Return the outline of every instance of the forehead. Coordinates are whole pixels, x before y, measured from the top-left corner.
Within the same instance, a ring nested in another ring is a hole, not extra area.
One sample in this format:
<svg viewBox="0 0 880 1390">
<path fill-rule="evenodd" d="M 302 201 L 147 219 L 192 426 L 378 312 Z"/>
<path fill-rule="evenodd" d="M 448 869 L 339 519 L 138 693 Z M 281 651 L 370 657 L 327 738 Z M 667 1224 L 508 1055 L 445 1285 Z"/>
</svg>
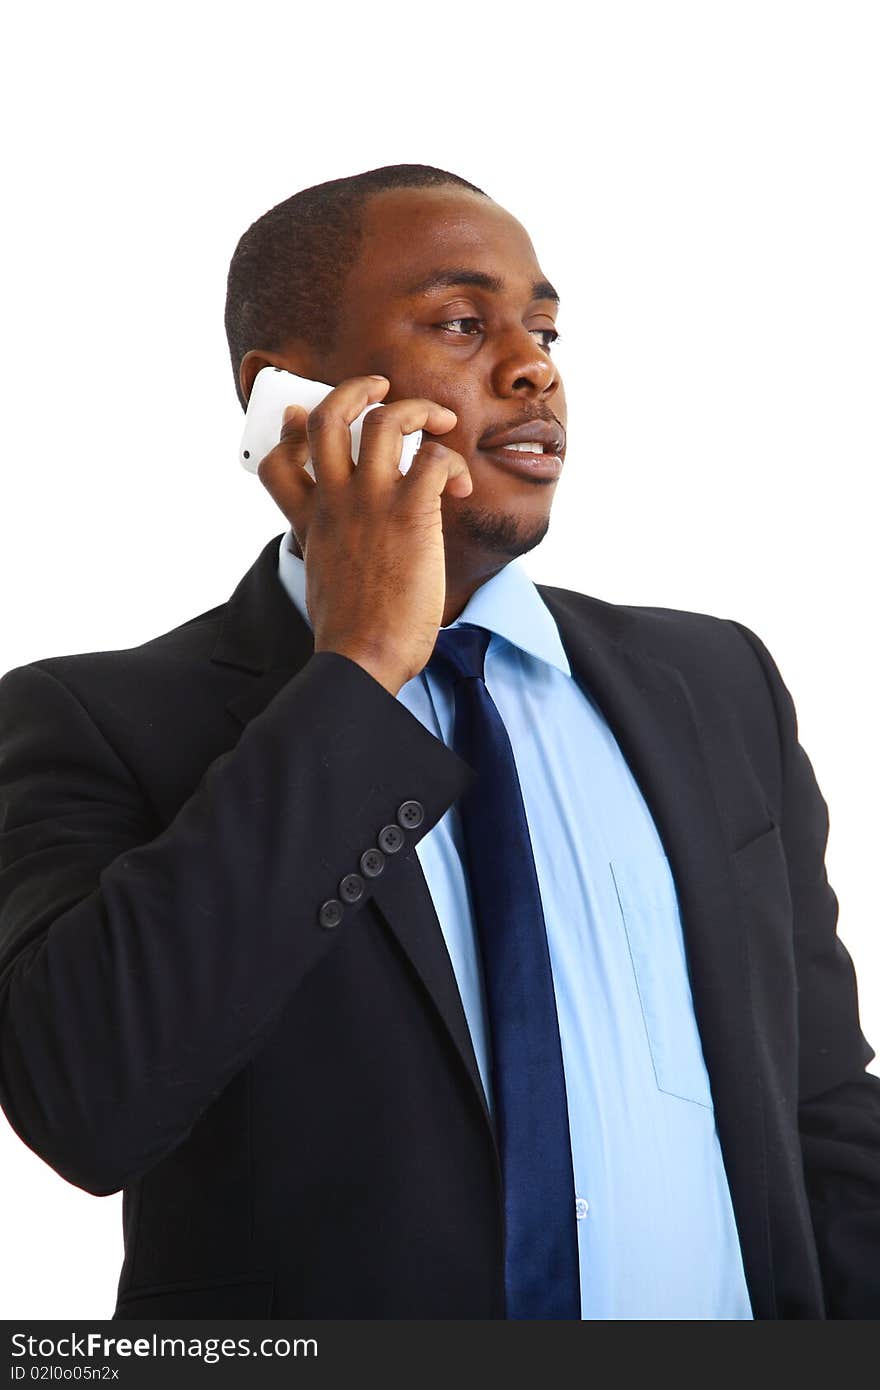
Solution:
<svg viewBox="0 0 880 1390">
<path fill-rule="evenodd" d="M 524 290 L 541 276 L 533 245 L 524 227 L 510 213 L 490 199 L 463 189 L 441 187 L 437 188 L 390 190 L 373 196 L 365 206 L 360 254 L 350 276 L 347 289 L 355 296 L 370 299 L 379 294 L 406 298 L 411 288 L 438 268 L 467 266 L 499 277 L 514 290 Z"/>
</svg>

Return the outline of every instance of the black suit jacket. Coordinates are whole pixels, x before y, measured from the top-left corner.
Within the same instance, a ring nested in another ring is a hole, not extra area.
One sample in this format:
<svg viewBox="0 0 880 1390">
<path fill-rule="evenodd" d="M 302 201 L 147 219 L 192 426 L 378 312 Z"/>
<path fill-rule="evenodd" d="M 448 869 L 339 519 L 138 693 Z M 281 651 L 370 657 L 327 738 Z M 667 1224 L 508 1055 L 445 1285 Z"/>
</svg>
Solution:
<svg viewBox="0 0 880 1390">
<path fill-rule="evenodd" d="M 23 1141 L 69 1182 L 98 1196 L 122 1190 L 125 1254 L 114 1317 L 503 1318 L 503 1223 L 498 1154 L 455 978 L 415 848 L 476 774 L 356 663 L 334 652 L 313 653 L 312 633 L 278 582 L 276 535 L 224 604 L 137 648 L 32 661 L 5 674 L 0 688 L 0 1102 Z M 763 643 L 741 624 L 697 613 L 616 604 L 540 584 L 577 680 L 600 705 L 653 812 L 678 888 L 693 993 L 753 1309 L 758 1319 L 880 1316 L 880 1080 L 863 1069 L 874 1055 L 860 1032 L 852 962 L 836 935 L 837 902 L 823 869 L 828 811 L 798 737 L 793 701 Z M 321 925 L 320 909 L 386 825 L 402 821 L 405 841 L 334 928 Z"/>
</svg>

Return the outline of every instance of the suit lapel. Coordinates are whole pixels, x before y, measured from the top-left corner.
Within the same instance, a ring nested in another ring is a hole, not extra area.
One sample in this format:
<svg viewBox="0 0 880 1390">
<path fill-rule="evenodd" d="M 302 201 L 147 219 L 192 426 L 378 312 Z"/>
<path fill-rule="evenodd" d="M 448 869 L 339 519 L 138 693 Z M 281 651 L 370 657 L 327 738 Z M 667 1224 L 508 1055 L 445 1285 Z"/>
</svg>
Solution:
<svg viewBox="0 0 880 1390">
<path fill-rule="evenodd" d="M 713 1094 L 716 1120 L 755 1316 L 773 1316 L 761 1103 L 744 930 L 738 916 L 733 870 L 690 692 L 681 673 L 638 648 L 631 611 L 562 589 L 536 586 L 555 620 L 576 682 L 599 706 L 641 789 L 667 853 L 678 893 L 694 1005 Z M 211 660 L 248 672 L 250 679 L 226 706 L 241 724 L 258 715 L 313 653 L 312 632 L 284 591 L 276 573 L 279 536 L 270 541 L 230 598 Z M 373 898 L 432 1000 L 467 1073 L 487 1125 L 491 1125 L 467 1023 L 442 932 L 415 849 L 388 875 L 375 881 Z"/>
<path fill-rule="evenodd" d="M 716 1121 L 755 1315 L 775 1317 L 763 1162 L 764 1144 L 760 1083 L 753 1025 L 745 926 L 740 920 L 732 863 L 689 689 L 681 673 L 627 642 L 629 620 L 624 609 L 604 604 L 601 624 L 589 619 L 601 607 L 585 596 L 539 585 L 538 589 L 554 617 L 576 681 L 597 703 L 618 743 L 650 809 L 670 863 L 678 895 L 694 1006 L 713 1096 Z"/>
<path fill-rule="evenodd" d="M 414 848 L 410 850 L 392 872 L 376 880 L 373 889 L 374 900 L 430 996 L 466 1069 L 476 1101 L 495 1143 L 495 1134 L 458 986 L 441 927 L 419 859 Z"/>
</svg>

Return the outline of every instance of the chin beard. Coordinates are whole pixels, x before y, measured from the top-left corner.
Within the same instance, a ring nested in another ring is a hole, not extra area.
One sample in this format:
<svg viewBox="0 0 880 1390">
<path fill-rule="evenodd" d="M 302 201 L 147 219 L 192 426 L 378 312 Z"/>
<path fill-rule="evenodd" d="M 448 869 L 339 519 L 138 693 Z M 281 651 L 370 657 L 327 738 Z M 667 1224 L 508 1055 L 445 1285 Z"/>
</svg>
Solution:
<svg viewBox="0 0 880 1390">
<path fill-rule="evenodd" d="M 507 512 L 492 512 L 485 510 L 461 509 L 456 518 L 457 525 L 473 544 L 488 552 L 503 555 L 510 559 L 523 555 L 538 546 L 547 534 L 550 522 L 549 514 L 537 522 L 525 523 L 519 518 Z"/>
</svg>

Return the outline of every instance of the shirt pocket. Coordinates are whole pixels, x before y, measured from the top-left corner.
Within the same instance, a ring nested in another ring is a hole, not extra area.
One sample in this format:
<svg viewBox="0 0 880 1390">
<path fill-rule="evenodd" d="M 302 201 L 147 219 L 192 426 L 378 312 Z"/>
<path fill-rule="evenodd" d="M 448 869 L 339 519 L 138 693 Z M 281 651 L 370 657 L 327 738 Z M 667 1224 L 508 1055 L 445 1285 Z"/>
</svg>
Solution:
<svg viewBox="0 0 880 1390">
<path fill-rule="evenodd" d="M 665 856 L 657 855 L 644 858 L 616 859 L 610 863 L 657 1085 L 662 1092 L 712 1109 L 711 1091 L 693 1006 L 677 897 L 670 865 Z"/>
</svg>

